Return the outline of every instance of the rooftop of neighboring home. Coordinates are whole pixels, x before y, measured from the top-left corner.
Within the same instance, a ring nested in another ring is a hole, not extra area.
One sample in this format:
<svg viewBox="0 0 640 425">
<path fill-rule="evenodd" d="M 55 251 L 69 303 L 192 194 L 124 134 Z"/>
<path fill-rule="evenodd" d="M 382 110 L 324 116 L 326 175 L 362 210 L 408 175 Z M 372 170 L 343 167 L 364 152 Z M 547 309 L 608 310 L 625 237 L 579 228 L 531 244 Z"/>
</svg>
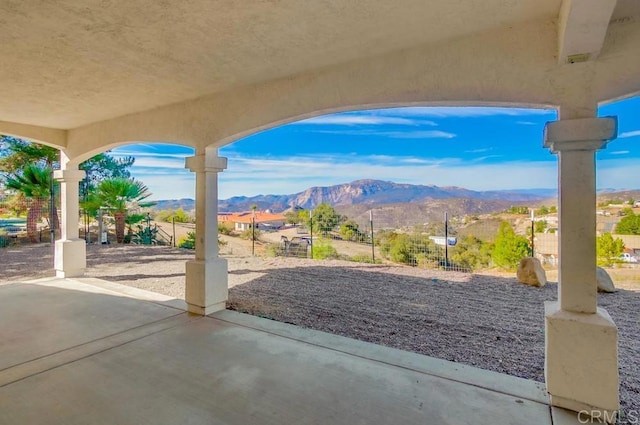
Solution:
<svg viewBox="0 0 640 425">
<path fill-rule="evenodd" d="M 245 223 L 249 223 L 253 222 L 254 216 L 254 211 L 249 211 L 247 212 L 225 213 L 218 213 L 218 222 Z M 284 221 L 285 219 L 284 215 L 270 212 L 269 210 L 266 211 L 255 211 L 255 223 L 262 223 Z"/>
</svg>

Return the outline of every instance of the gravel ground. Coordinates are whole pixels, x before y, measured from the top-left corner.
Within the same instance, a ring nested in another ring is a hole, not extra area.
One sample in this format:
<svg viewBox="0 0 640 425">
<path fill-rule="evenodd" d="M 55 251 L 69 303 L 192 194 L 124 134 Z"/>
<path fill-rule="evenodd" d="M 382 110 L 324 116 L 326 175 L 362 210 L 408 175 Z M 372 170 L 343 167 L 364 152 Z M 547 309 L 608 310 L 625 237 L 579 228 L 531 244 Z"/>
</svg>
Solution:
<svg viewBox="0 0 640 425">
<path fill-rule="evenodd" d="M 279 258 L 246 257 L 239 246 L 221 252 L 229 260 L 230 308 L 308 328 L 315 329 L 539 381 L 544 381 L 544 301 L 556 299 L 557 285 L 551 283 L 541 289 L 518 284 L 514 278 L 467 274 L 382 265 L 361 264 L 342 261 L 320 261 Z M 180 298 L 184 296 L 184 262 L 193 258 L 193 252 L 170 248 L 130 246 L 93 246 L 87 247 L 88 275 Z M 613 294 L 599 294 L 599 302 L 612 316 L 619 328 L 619 349 L 622 411 L 640 408 L 640 291 L 620 290 Z M 3 270 L 0 283 L 53 275 L 50 245 L 38 245 L 0 250 L 0 266 Z"/>
</svg>

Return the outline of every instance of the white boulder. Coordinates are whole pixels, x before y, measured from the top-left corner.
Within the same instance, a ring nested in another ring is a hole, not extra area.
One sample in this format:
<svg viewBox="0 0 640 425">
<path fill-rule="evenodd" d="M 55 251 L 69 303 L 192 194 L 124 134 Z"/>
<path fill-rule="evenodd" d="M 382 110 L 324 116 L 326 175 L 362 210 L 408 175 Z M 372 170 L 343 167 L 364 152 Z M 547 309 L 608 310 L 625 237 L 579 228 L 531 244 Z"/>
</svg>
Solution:
<svg viewBox="0 0 640 425">
<path fill-rule="evenodd" d="M 524 284 L 532 286 L 541 287 L 547 283 L 546 273 L 538 259 L 533 257 L 526 257 L 521 259 L 517 272 L 517 277 L 518 281 Z"/>
<path fill-rule="evenodd" d="M 596 275 L 597 281 L 597 286 L 598 292 L 605 292 L 609 293 L 616 292 L 616 289 L 612 280 L 608 273 L 602 267 L 597 267 L 597 271 Z"/>
</svg>

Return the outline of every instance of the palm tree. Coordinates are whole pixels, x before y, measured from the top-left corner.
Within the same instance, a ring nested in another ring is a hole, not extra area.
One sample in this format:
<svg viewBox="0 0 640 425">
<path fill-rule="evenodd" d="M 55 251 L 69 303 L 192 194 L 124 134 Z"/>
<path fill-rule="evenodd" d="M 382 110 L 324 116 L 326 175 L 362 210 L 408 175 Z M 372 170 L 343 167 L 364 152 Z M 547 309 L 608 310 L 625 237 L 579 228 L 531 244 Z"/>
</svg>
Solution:
<svg viewBox="0 0 640 425">
<path fill-rule="evenodd" d="M 104 180 L 99 183 L 96 189 L 93 202 L 97 201 L 100 205 L 104 206 L 112 211 L 115 220 L 116 232 L 116 241 L 123 244 L 125 237 L 125 222 L 128 209 L 135 206 L 142 207 L 152 206 L 155 202 L 142 202 L 151 195 L 148 188 L 141 182 L 134 179 L 122 178 L 121 177 Z"/>
<path fill-rule="evenodd" d="M 51 174 L 51 168 L 45 167 L 34 164 L 29 164 L 24 166 L 21 173 L 8 176 L 4 179 L 6 188 L 15 190 L 31 201 L 28 211 L 27 218 L 27 231 L 28 237 L 31 242 L 37 242 L 37 222 L 41 219 L 43 207 L 50 196 Z M 57 218 L 52 210 L 50 226 L 56 226 L 57 222 Z"/>
</svg>

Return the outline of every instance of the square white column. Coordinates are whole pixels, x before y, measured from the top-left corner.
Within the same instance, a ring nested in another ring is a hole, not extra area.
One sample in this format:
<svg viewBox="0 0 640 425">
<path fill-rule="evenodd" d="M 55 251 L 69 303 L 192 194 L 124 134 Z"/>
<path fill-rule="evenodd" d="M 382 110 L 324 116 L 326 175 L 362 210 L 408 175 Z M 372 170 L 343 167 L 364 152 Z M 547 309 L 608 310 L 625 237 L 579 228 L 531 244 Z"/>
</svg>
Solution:
<svg viewBox="0 0 640 425">
<path fill-rule="evenodd" d="M 79 183 L 85 176 L 85 172 L 74 167 L 54 171 L 54 178 L 60 182 L 61 186 L 61 238 L 55 242 L 54 266 L 56 271 L 56 276 L 64 278 L 69 277 L 78 277 L 83 275 L 86 269 L 86 242 L 79 238 Z"/>
<path fill-rule="evenodd" d="M 228 164 L 226 158 L 218 157 L 216 151 L 208 148 L 206 152 L 186 159 L 186 167 L 196 173 L 196 259 L 186 263 L 186 278 L 185 299 L 188 305 L 188 310 L 193 313 L 205 315 L 224 309 L 228 296 L 228 269 L 226 260 L 218 257 L 218 227 L 217 223 L 218 207 L 218 173 L 224 170 Z"/>
<path fill-rule="evenodd" d="M 597 306 L 596 255 L 596 209 L 595 152 L 606 146 L 607 141 L 615 137 L 617 130 L 616 118 L 583 118 L 548 123 L 545 129 L 545 146 L 558 155 L 559 171 L 559 252 L 558 301 L 545 303 L 545 378 L 552 405 L 578 411 L 607 413 L 608 417 L 619 408 L 618 376 L 617 327 L 607 312 Z"/>
</svg>

